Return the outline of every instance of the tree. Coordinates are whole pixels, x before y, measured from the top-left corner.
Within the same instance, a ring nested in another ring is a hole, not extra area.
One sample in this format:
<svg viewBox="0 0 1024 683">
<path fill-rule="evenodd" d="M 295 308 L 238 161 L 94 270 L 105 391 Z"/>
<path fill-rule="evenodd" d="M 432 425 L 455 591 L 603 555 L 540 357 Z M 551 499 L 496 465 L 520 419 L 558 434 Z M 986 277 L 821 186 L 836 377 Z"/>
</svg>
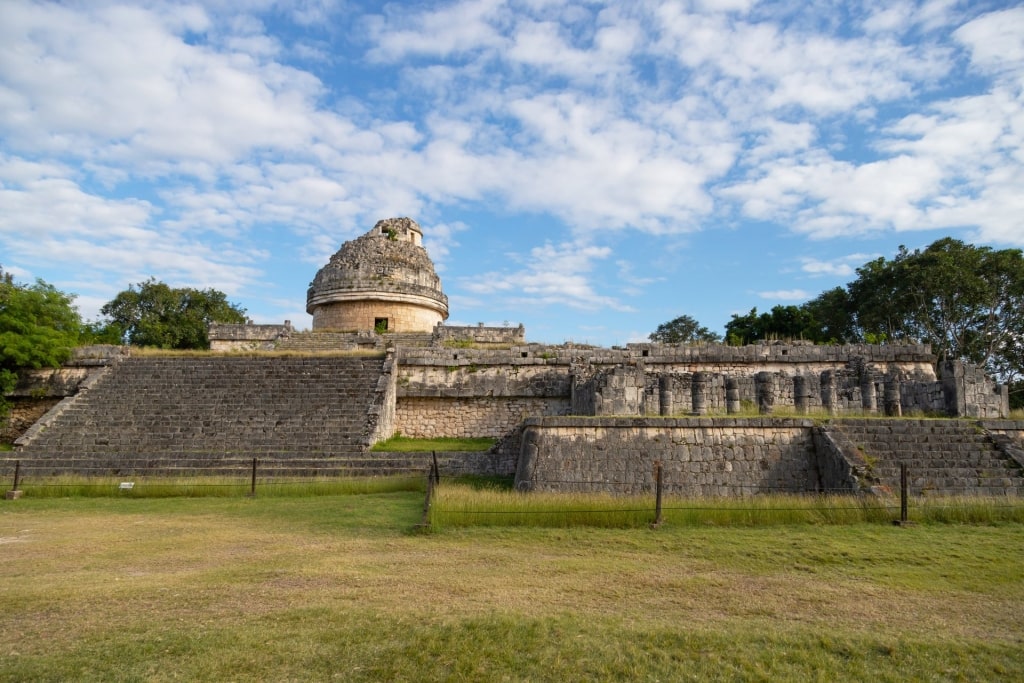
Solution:
<svg viewBox="0 0 1024 683">
<path fill-rule="evenodd" d="M 801 309 L 805 311 L 812 322 L 807 332 L 810 338 L 819 343 L 844 344 L 858 342 L 860 338 L 853 315 L 851 299 L 846 289 L 839 287 L 825 291 L 815 298 L 801 305 Z"/>
<path fill-rule="evenodd" d="M 132 345 L 157 347 L 167 349 L 209 349 L 208 328 L 210 323 L 246 323 L 245 309 L 228 302 L 225 294 L 215 289 L 198 290 L 190 288 L 171 288 L 166 284 L 151 278 L 145 282 L 130 286 L 101 308 L 101 313 L 108 318 L 107 327 L 120 338 Z M 105 330 L 96 330 L 101 335 Z"/>
<path fill-rule="evenodd" d="M 20 371 L 45 367 L 57 367 L 71 356 L 71 351 L 78 341 L 82 328 L 81 318 L 73 304 L 73 296 L 65 294 L 40 279 L 32 285 L 20 285 L 0 267 L 0 399 L 14 388 Z"/>
<path fill-rule="evenodd" d="M 726 326 L 726 339 L 730 345 L 739 345 L 766 339 L 804 339 L 814 341 L 826 341 L 820 325 L 806 306 L 777 305 L 769 312 L 758 314 L 756 307 L 744 315 L 733 314 Z"/>
<path fill-rule="evenodd" d="M 847 287 L 857 327 L 863 337 L 880 336 L 890 339 L 910 339 L 930 344 L 939 359 L 956 358 L 979 364 L 1006 380 L 1020 377 L 1024 370 L 1021 347 L 1024 336 L 1024 256 L 1019 249 L 996 250 L 966 244 L 951 238 L 943 238 L 920 250 L 910 251 L 902 246 L 893 260 L 877 259 L 858 269 L 858 278 Z"/>
<path fill-rule="evenodd" d="M 649 340 L 655 342 L 673 344 L 702 343 L 715 343 L 720 342 L 720 336 L 707 328 L 700 325 L 698 321 L 687 315 L 683 315 L 668 322 L 659 325 L 655 332 L 649 335 Z"/>
<path fill-rule="evenodd" d="M 726 343 L 733 346 L 740 346 L 763 338 L 760 323 L 760 317 L 757 312 L 757 308 L 753 307 L 746 315 L 732 314 L 730 321 L 725 325 Z"/>
</svg>

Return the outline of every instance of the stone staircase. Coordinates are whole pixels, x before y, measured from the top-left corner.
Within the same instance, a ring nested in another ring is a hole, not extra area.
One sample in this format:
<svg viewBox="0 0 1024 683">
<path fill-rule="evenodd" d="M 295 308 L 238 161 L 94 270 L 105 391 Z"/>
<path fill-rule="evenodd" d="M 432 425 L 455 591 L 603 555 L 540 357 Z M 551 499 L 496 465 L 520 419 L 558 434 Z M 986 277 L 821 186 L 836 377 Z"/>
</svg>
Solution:
<svg viewBox="0 0 1024 683">
<path fill-rule="evenodd" d="M 876 486 L 898 495 L 900 488 L 900 464 L 906 464 L 908 469 L 908 488 L 911 496 L 932 495 L 1024 495 L 1024 469 L 977 422 L 962 420 L 916 420 L 843 419 L 831 422 L 829 428 L 834 438 L 838 437 L 857 449 L 868 464 L 868 475 Z"/>
<path fill-rule="evenodd" d="M 370 332 L 307 331 L 294 333 L 280 339 L 274 349 L 280 351 L 307 353 L 327 353 L 357 350 L 376 350 L 383 351 L 387 348 L 396 346 L 424 348 L 433 346 L 433 334 L 428 332 L 424 333 L 387 333 L 380 335 Z"/>
<path fill-rule="evenodd" d="M 48 472 L 119 473 L 129 469 L 170 472 L 175 470 L 209 474 L 250 466 L 253 457 L 297 473 L 362 469 L 368 473 L 411 466 L 402 458 L 379 457 L 367 451 L 372 412 L 385 360 L 381 358 L 331 356 L 309 357 L 227 357 L 132 357 L 110 367 L 75 396 L 65 400 L 19 440 L 17 458 L 33 468 Z"/>
<path fill-rule="evenodd" d="M 360 333 L 352 332 L 318 331 L 295 332 L 285 337 L 279 338 L 274 350 L 304 353 L 327 353 L 358 350 L 375 350 L 384 351 L 385 345 L 382 337 L 371 332 Z"/>
<path fill-rule="evenodd" d="M 385 343 L 389 346 L 428 348 L 434 345 L 434 338 L 433 333 L 423 333 L 408 332 L 404 333 L 388 333 L 383 336 Z"/>
</svg>

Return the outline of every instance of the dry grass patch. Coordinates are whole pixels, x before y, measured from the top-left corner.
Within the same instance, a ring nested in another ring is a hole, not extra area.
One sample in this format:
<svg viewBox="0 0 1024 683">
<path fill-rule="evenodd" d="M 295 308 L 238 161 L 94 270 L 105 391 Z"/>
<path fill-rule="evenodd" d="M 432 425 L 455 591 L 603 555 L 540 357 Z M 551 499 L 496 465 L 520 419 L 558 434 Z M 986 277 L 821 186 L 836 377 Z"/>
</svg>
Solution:
<svg viewBox="0 0 1024 683">
<path fill-rule="evenodd" d="M 1024 604 L 1024 526 L 925 525 L 908 530 L 875 524 L 832 527 L 606 529 L 484 528 L 453 529 L 426 535 L 408 532 L 418 519 L 423 498 L 413 493 L 308 498 L 120 500 L 24 500 L 0 506 L 0 576 L 0 680 L 606 680 L 824 680 L 1005 679 L 1024 677 L 1024 643 L 1018 619 Z"/>
</svg>

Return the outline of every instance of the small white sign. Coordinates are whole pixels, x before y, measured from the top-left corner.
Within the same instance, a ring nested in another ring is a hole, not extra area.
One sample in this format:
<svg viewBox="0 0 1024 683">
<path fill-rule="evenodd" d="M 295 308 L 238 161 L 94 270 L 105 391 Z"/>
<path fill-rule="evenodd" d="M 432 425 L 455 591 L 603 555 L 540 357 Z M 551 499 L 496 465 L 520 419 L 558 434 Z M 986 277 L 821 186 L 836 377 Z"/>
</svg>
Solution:
<svg viewBox="0 0 1024 683">
<path fill-rule="evenodd" d="M 119 485 L 119 489 L 122 490 L 129 490 L 133 489 L 134 485 L 134 482 L 121 482 Z"/>
</svg>

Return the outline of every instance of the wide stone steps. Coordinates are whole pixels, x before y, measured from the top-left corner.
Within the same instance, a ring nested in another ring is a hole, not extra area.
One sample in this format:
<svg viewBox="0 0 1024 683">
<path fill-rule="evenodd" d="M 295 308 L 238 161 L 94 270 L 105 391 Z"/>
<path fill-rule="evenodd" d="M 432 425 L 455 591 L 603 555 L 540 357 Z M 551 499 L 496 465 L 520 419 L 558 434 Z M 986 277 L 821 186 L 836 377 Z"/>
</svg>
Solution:
<svg viewBox="0 0 1024 683">
<path fill-rule="evenodd" d="M 383 358 L 330 356 L 313 358 L 271 357 L 130 358 L 110 368 L 107 374 L 73 399 L 54 420 L 21 447 L 24 456 L 98 456 L 104 454 L 173 454 L 179 458 L 195 452 L 253 455 L 276 452 L 307 455 L 364 450 L 368 429 L 368 418 L 382 370 Z"/>
<path fill-rule="evenodd" d="M 901 465 L 907 465 L 908 486 L 910 495 L 1024 495 L 1024 470 L 997 447 L 992 438 L 974 423 L 960 420 L 891 420 L 882 422 L 867 420 L 839 420 L 835 425 L 845 438 L 858 449 L 870 465 L 871 476 L 883 487 L 897 493 L 900 487 Z"/>
<path fill-rule="evenodd" d="M 374 349 L 382 351 L 391 346 L 426 348 L 433 346 L 433 334 L 416 332 L 375 334 L 346 332 L 315 331 L 295 333 L 277 342 L 276 350 L 290 352 L 325 353 L 358 349 Z"/>
<path fill-rule="evenodd" d="M 278 341 L 275 347 L 277 351 L 325 353 L 339 351 L 350 351 L 356 349 L 371 349 L 383 351 L 385 347 L 384 340 L 380 335 L 365 333 L 316 331 L 318 332 L 304 332 L 294 333 Z"/>
</svg>

